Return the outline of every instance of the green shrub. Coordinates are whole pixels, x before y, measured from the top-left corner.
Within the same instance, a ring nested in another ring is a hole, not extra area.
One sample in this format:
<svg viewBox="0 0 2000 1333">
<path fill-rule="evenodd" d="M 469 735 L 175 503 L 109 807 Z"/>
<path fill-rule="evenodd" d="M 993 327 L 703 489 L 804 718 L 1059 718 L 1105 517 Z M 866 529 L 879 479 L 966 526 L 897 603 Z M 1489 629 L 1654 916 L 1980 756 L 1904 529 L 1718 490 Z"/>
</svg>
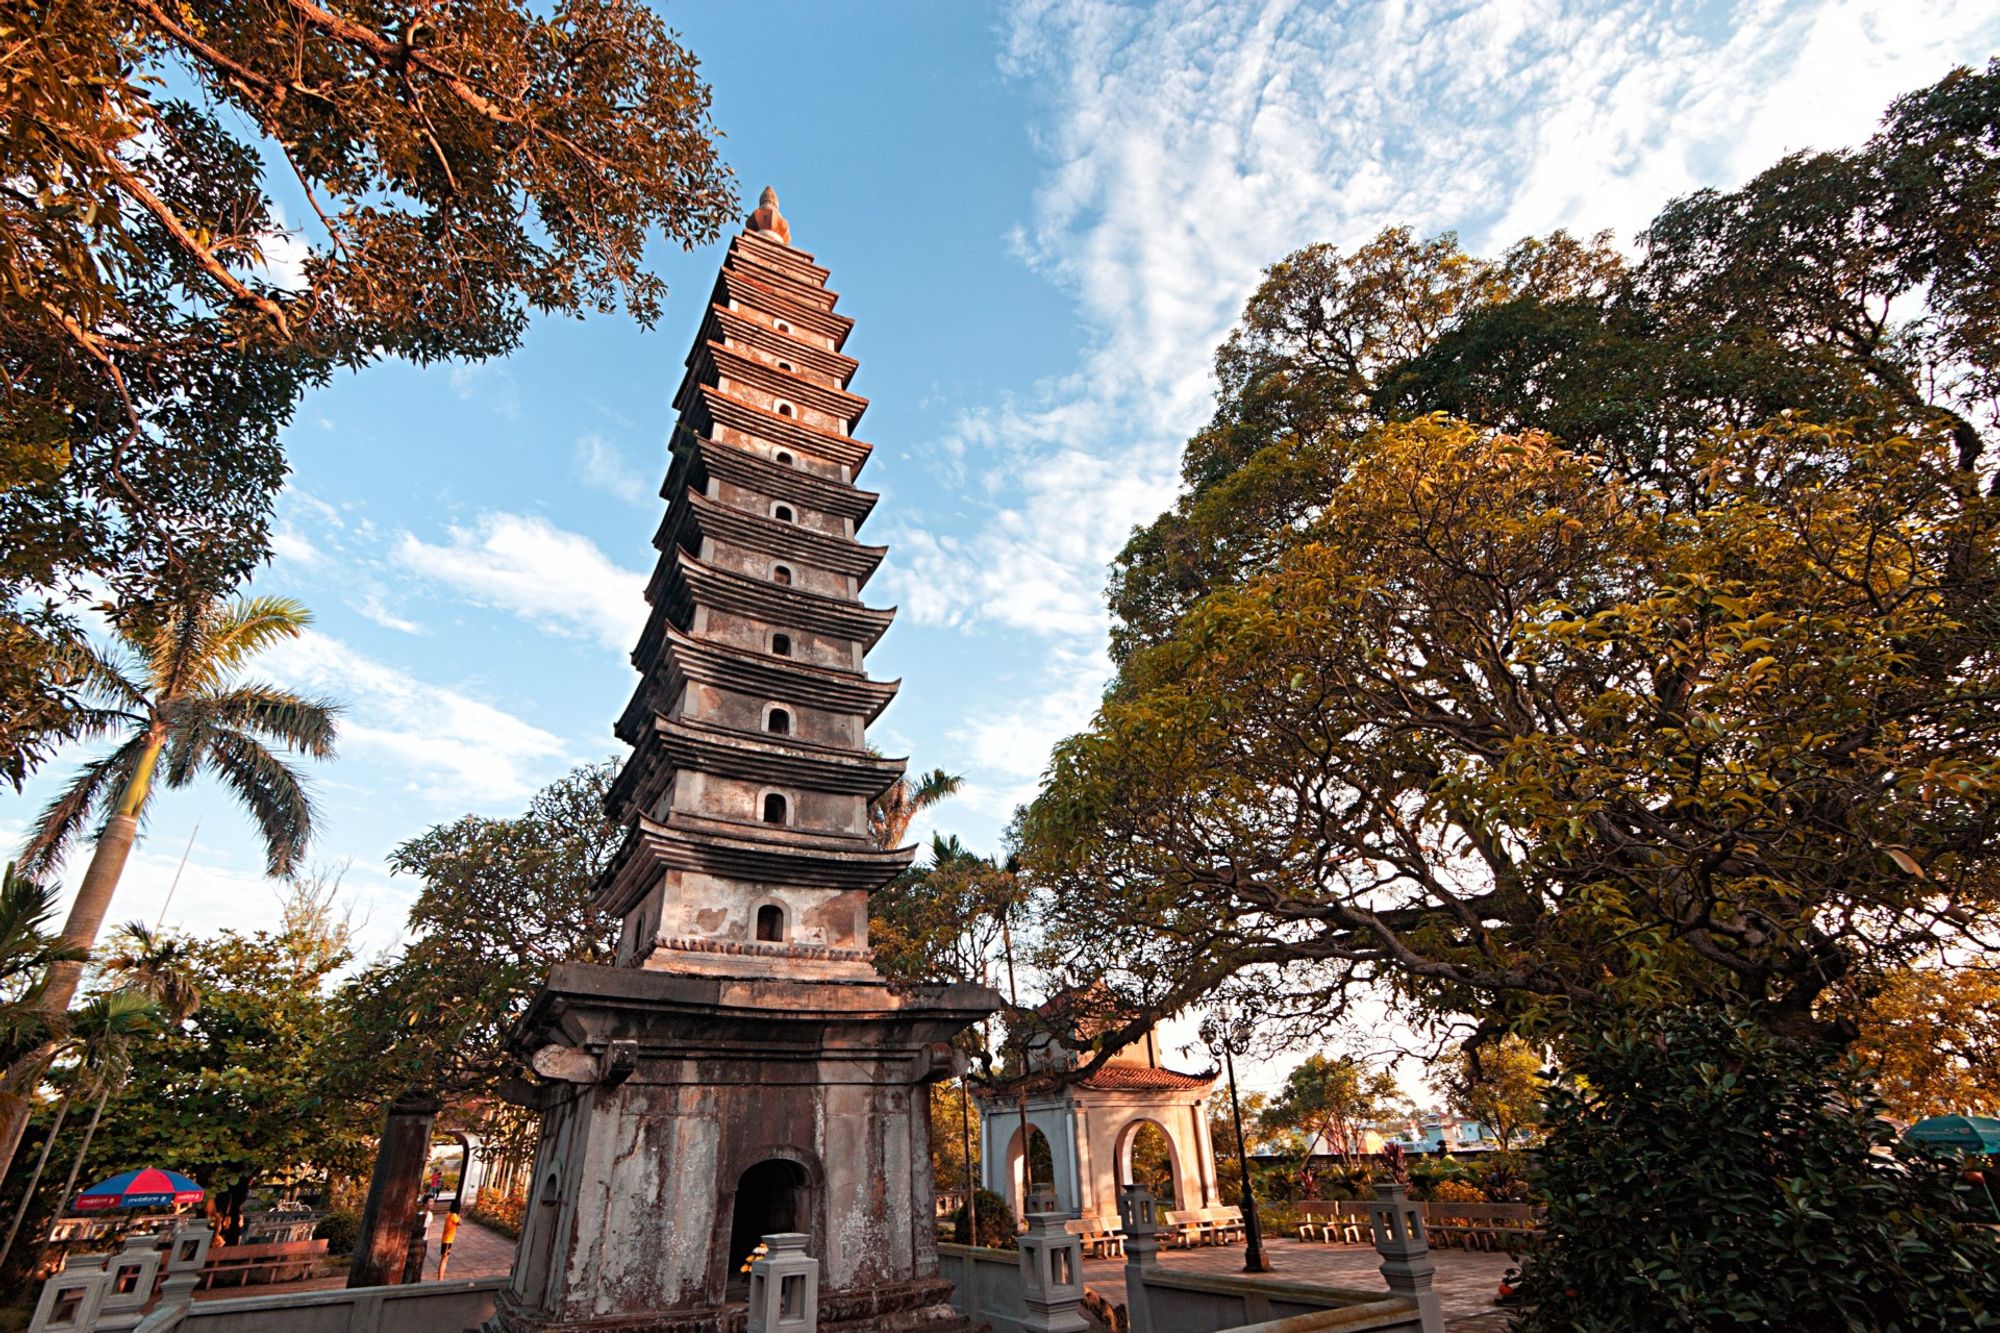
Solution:
<svg viewBox="0 0 2000 1333">
<path fill-rule="evenodd" d="M 967 1209 L 963 1204 L 951 1215 L 952 1233 L 957 1243 L 969 1243 L 991 1248 L 1011 1249 L 1016 1247 L 1017 1222 L 1004 1199 L 994 1192 L 981 1188 L 975 1192 L 976 1216 L 978 1233 L 976 1238 L 968 1237 Z"/>
<path fill-rule="evenodd" d="M 1857 1065 L 1820 1048 L 1782 1042 L 1747 1017 L 1708 1010 L 1682 1010 L 1624 1020 L 1595 1034 L 1579 1033 L 1563 1076 L 1549 1088 L 1547 1137 L 1537 1184 L 1549 1204 L 1544 1244 L 1524 1263 L 1522 1333 L 1587 1330 L 1624 1333 L 1721 1328 L 1916 1331 L 1992 1328 L 2000 1321 L 2000 1240 L 1968 1222 L 1969 1190 L 1956 1165 L 1900 1147 Z"/>
<path fill-rule="evenodd" d="M 351 1255 L 358 1240 L 359 1224 L 358 1216 L 351 1211 L 331 1211 L 323 1216 L 314 1228 L 313 1235 L 314 1239 L 325 1239 L 328 1243 L 328 1253 L 333 1256 Z"/>
</svg>

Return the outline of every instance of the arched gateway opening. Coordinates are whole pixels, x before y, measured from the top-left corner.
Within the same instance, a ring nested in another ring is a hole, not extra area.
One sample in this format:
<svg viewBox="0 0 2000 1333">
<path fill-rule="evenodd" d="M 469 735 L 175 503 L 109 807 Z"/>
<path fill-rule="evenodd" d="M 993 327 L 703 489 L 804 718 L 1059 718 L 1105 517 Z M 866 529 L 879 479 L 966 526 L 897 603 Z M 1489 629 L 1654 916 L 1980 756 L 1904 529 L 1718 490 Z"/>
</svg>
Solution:
<svg viewBox="0 0 2000 1333">
<path fill-rule="evenodd" d="M 764 1235 L 785 1232 L 809 1232 L 809 1177 L 804 1167 L 795 1161 L 771 1158 L 753 1165 L 739 1178 L 733 1204 L 727 1285 L 733 1291 L 747 1290 L 748 1275 L 740 1271 Z"/>
</svg>

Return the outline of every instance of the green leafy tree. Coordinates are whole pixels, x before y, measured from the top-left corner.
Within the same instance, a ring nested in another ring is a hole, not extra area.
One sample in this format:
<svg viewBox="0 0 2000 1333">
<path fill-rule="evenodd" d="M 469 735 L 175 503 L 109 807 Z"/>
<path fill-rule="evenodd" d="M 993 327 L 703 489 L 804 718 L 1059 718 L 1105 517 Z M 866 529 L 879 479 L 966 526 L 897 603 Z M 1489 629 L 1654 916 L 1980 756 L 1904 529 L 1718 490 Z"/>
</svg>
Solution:
<svg viewBox="0 0 2000 1333">
<path fill-rule="evenodd" d="M 934 835 L 928 862 L 905 873 L 870 899 L 870 940 L 878 970 L 894 981 L 909 983 L 956 981 L 986 982 L 999 949 L 1008 913 L 1025 901 L 1026 890 L 1013 866 L 967 851 L 954 836 Z"/>
<path fill-rule="evenodd" d="M 1787 159 L 1734 193 L 1693 195 L 1664 209 L 1629 267 L 1597 245 L 1553 236 L 1485 264 L 1393 231 L 1349 257 L 1316 247 L 1273 268 L 1217 362 L 1222 388 L 1215 423 L 1188 444 L 1181 503 L 1132 539 L 1112 578 L 1119 675 L 1089 731 L 1062 746 L 1026 823 L 1024 862 L 1049 889 L 1060 965 L 1116 985 L 1137 1030 L 1236 976 L 1251 976 L 1300 1015 L 1335 1016 L 1355 988 L 1386 982 L 1432 1014 L 1490 1013 L 1493 1028 L 1552 1033 L 1577 1006 L 1711 999 L 1752 1006 L 1764 1021 L 1843 1043 L 1875 979 L 1915 959 L 1975 948 L 2000 906 L 1992 845 L 1996 538 L 1988 456 L 2000 352 L 1993 210 L 2000 174 L 2000 61 L 1901 99 L 1861 149 Z"/>
<path fill-rule="evenodd" d="M 401 950 L 357 975 L 343 990 L 352 1018 L 344 1039 L 339 1075 L 352 1097 L 381 1102 L 415 1089 L 467 1103 L 492 1096 L 501 1079 L 524 1071 L 507 1046 L 506 1033 L 555 965 L 571 961 L 610 962 L 617 926 L 591 908 L 591 891 L 620 844 L 621 830 L 606 815 L 605 800 L 617 773 L 613 763 L 583 765 L 537 793 L 522 816 L 506 819 L 468 816 L 400 844 L 390 856 L 392 870 L 423 880 L 407 921 L 410 938 Z"/>
<path fill-rule="evenodd" d="M 1393 1075 L 1385 1070 L 1372 1070 L 1349 1056 L 1330 1057 L 1317 1053 L 1309 1055 L 1290 1071 L 1282 1088 L 1259 1112 L 1256 1125 L 1269 1141 L 1285 1143 L 1295 1155 L 1302 1196 L 1312 1197 L 1317 1177 L 1313 1156 L 1321 1151 L 1349 1159 L 1364 1149 L 1363 1132 L 1380 1118 L 1399 1093 Z"/>
<path fill-rule="evenodd" d="M 1840 1040 L 1821 1010 L 1858 978 L 1996 920 L 2000 788 L 1988 757 L 2000 738 L 1993 602 L 2000 513 L 1942 443 L 1789 423 L 1721 438 L 1697 458 L 1706 477 L 1698 503 L 1622 481 L 1550 441 L 1428 420 L 1378 428 L 1347 447 L 1348 474 L 1298 540 L 1253 581 L 1206 595 L 1170 639 L 1132 654 L 1089 733 L 1062 744 L 1029 821 L 1029 858 L 1049 878 L 1056 931 L 1076 959 L 1167 1013 L 1233 975 L 1263 968 L 1298 1005 L 1336 1012 L 1356 980 L 1379 976 L 1437 1013 L 1490 1011 L 1499 1025 L 1552 1026 L 1577 1006 L 1716 998 L 1759 1003 L 1766 1021 Z"/>
<path fill-rule="evenodd" d="M 532 315 L 624 309 L 650 323 L 665 293 L 643 256 L 653 236 L 690 246 L 712 240 L 735 206 L 695 59 L 638 0 L 574 0 L 548 9 L 510 0 L 351 9 L 294 0 L 248 7 L 235 0 L 23 0 L 0 20 L 0 413 L 0 777 L 17 783 L 61 741 L 87 729 L 88 708 L 65 661 L 76 635 L 68 603 L 103 586 L 137 615 L 159 604 L 226 595 L 267 554 L 270 508 L 287 470 L 278 436 L 307 389 L 388 355 L 423 363 L 503 355 L 517 345 Z M 279 215 L 267 172 L 304 197 L 303 218 Z"/>
<path fill-rule="evenodd" d="M 203 775 L 216 777 L 236 796 L 259 827 L 271 875 L 290 875 L 312 832 L 312 808 L 303 780 L 283 755 L 290 752 L 323 759 L 333 753 L 336 707 L 241 675 L 242 670 L 263 649 L 302 632 L 311 617 L 298 603 L 274 597 L 176 607 L 160 619 L 127 622 L 120 631 L 118 651 L 92 660 L 90 689 L 100 705 L 90 718 L 87 735 L 117 739 L 113 750 L 89 762 L 37 818 L 21 857 L 24 870 L 41 875 L 53 871 L 98 816 L 102 816 L 91 860 L 68 915 L 62 936 L 78 957 L 54 963 L 40 999 L 51 1014 L 62 1012 L 77 992 L 85 955 L 97 939 L 140 824 L 158 786 L 181 789 Z M 54 1049 L 42 1042 L 13 1049 L 0 1084 L 0 1163 L 11 1161 L 25 1126 L 28 1101 Z"/>
<path fill-rule="evenodd" d="M 1342 478 L 1341 442 L 1379 424 L 1440 412 L 1509 432 L 1542 431 L 1626 476 L 1660 486 L 1698 484 L 1693 458 L 1716 431 L 1752 428 L 1789 409 L 1886 433 L 1943 430 L 1964 468 L 1973 468 L 2000 428 L 2000 262 L 2000 112 L 2000 62 L 1961 71 L 1892 105 L 1878 135 L 1854 151 L 1792 156 L 1733 192 L 1705 191 L 1671 203 L 1640 238 L 1640 260 L 1629 267 L 1603 237 L 1526 239 L 1495 261 L 1465 254 L 1450 233 L 1424 242 L 1394 227 L 1350 253 L 1314 244 L 1273 265 L 1217 358 L 1218 406 L 1212 423 L 1186 445 L 1182 496 L 1174 509 L 1136 532 L 1112 571 L 1113 655 L 1165 636 L 1203 593 L 1253 577 Z"/>
<path fill-rule="evenodd" d="M 1485 1126 L 1497 1135 L 1503 1150 L 1521 1145 L 1540 1125 L 1545 1082 L 1542 1073 L 1545 1061 L 1532 1045 L 1511 1033 L 1490 1042 L 1473 1045 L 1455 1054 L 1439 1072 L 1438 1083 L 1452 1110 Z"/>
<path fill-rule="evenodd" d="M 177 968 L 190 975 L 202 999 L 198 1011 L 134 1049 L 129 1078 L 109 1103 L 85 1169 L 117 1170 L 141 1162 L 182 1170 L 207 1187 L 228 1234 L 234 1234 L 248 1192 L 259 1180 L 292 1181 L 327 1170 L 354 1171 L 365 1158 L 368 1129 L 328 1077 L 346 1019 L 336 978 L 352 957 L 346 921 L 336 908 L 336 883 L 323 878 L 294 884 L 288 893 L 283 921 L 277 931 L 225 932 L 185 943 Z"/>
<path fill-rule="evenodd" d="M 1547 1201 L 1545 1237 L 1524 1264 L 1522 1330 L 1660 1331 L 1720 1327 L 1854 1330 L 1968 1330 L 1991 1327 L 1998 1312 L 1992 1274 L 2000 1269 L 2000 1238 L 1974 1222 L 1973 1198 L 1956 1162 L 1927 1159 L 1898 1144 L 1856 1061 L 1833 1058 L 1821 1045 L 1788 1043 L 1751 1018 L 1698 1008 L 1605 1021 L 1575 1035 L 1572 1058 L 1549 1092 L 1549 1128 L 1538 1185 Z"/>
</svg>

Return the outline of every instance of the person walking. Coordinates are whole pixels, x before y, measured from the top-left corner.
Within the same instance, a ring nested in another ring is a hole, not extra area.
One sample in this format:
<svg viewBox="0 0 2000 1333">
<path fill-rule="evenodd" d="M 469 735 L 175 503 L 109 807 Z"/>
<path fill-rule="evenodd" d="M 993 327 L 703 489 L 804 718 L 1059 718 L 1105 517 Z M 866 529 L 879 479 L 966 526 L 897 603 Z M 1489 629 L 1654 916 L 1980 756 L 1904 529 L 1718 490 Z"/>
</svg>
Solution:
<svg viewBox="0 0 2000 1333">
<path fill-rule="evenodd" d="M 447 1214 L 444 1220 L 440 1240 L 440 1254 L 437 1278 L 443 1280 L 449 1258 L 461 1220 L 455 1206 Z"/>
</svg>

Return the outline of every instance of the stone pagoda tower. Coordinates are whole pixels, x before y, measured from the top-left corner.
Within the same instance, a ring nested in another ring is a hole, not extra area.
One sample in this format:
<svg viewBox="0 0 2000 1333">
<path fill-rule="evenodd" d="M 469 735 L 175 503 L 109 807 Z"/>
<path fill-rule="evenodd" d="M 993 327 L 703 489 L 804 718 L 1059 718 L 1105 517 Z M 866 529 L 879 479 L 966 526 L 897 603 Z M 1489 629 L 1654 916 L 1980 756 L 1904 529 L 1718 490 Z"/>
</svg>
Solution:
<svg viewBox="0 0 2000 1333">
<path fill-rule="evenodd" d="M 520 1095 L 545 1111 L 535 1176 L 512 1282 L 490 1327 L 512 1333 L 594 1329 L 718 1331 L 741 1326 L 745 1260 L 764 1233 L 803 1232 L 819 1265 L 822 1330 L 963 1330 L 936 1267 L 926 1084 L 955 1072 L 950 1038 L 999 1004 L 982 986 L 893 992 L 871 966 L 867 899 L 911 861 L 912 849 L 880 850 L 868 833 L 867 806 L 904 768 L 867 750 L 864 732 L 898 688 L 867 677 L 863 658 L 893 617 L 858 600 L 884 552 L 855 539 L 876 498 L 854 485 L 871 449 L 851 434 L 867 403 L 846 388 L 857 365 L 840 351 L 851 325 L 768 191 L 729 249 L 674 403 L 679 414 L 647 624 L 633 656 L 642 678 L 615 730 L 634 749 L 610 796 L 628 837 L 596 891 L 595 906 L 623 922 L 615 966 L 558 966 L 515 1031 L 541 1082 Z"/>
</svg>

